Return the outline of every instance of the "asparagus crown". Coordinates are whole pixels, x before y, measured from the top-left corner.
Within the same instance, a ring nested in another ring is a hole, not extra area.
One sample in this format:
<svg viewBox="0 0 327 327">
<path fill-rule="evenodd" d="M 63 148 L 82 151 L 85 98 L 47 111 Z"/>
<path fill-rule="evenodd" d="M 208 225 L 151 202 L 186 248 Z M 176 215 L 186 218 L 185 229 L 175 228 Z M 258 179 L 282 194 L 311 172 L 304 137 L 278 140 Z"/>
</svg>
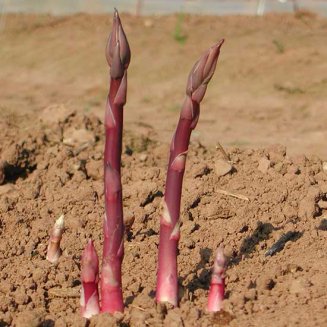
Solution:
<svg viewBox="0 0 327 327">
<path fill-rule="evenodd" d="M 118 79 L 122 78 L 125 72 L 129 65 L 131 56 L 130 48 L 124 31 L 121 22 L 119 15 L 117 10 L 115 8 L 113 20 L 113 25 L 112 32 L 110 33 L 106 48 L 106 58 L 108 63 L 110 67 L 110 74 L 113 79 Z"/>
</svg>

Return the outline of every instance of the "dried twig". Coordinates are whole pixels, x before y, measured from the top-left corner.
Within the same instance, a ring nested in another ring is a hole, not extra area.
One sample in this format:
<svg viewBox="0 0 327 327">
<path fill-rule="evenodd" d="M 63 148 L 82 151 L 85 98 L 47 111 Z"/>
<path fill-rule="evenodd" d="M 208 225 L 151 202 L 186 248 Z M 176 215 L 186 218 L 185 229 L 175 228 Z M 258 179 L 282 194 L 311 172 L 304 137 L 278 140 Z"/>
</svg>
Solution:
<svg viewBox="0 0 327 327">
<path fill-rule="evenodd" d="M 233 193 L 225 190 L 219 189 L 217 189 L 216 192 L 221 194 L 229 196 L 240 199 L 247 201 L 249 201 L 251 200 L 247 197 L 241 194 Z"/>
<path fill-rule="evenodd" d="M 226 161 L 230 162 L 230 157 L 225 150 L 222 145 L 218 142 L 216 146 L 216 149 L 220 151 L 221 152 L 223 156 Z"/>
<path fill-rule="evenodd" d="M 147 311 L 145 309 L 135 305 L 130 305 L 130 307 L 137 309 L 144 312 L 145 311 Z"/>
<path fill-rule="evenodd" d="M 77 288 L 62 288 L 56 287 L 48 290 L 48 295 L 51 297 L 70 298 L 76 298 L 80 297 L 80 290 Z"/>
</svg>

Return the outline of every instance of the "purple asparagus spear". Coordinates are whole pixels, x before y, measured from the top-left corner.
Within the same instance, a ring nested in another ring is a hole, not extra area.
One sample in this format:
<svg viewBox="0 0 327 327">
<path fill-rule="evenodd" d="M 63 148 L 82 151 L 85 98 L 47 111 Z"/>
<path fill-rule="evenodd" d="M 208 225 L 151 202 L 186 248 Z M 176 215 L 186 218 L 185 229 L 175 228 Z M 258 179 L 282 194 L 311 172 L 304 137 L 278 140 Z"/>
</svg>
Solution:
<svg viewBox="0 0 327 327">
<path fill-rule="evenodd" d="M 205 94 L 207 86 L 214 73 L 222 44 L 224 41 L 223 39 L 205 52 L 195 64 L 189 75 L 186 90 L 186 97 L 182 107 L 179 121 L 171 143 L 170 154 L 166 183 L 165 194 L 163 201 L 163 210 L 160 222 L 160 233 L 156 299 L 159 302 L 168 302 L 177 307 L 178 301 L 177 251 L 180 234 L 179 229 L 180 223 L 179 219 L 183 177 L 191 133 L 198 121 L 200 110 L 200 103 Z"/>
</svg>

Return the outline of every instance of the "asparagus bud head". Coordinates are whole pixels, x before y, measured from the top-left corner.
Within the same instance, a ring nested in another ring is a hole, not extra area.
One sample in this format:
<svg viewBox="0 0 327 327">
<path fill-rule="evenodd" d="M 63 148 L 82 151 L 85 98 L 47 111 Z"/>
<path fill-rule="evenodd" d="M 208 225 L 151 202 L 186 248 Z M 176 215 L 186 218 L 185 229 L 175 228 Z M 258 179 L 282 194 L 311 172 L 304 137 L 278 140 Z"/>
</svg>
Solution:
<svg viewBox="0 0 327 327">
<path fill-rule="evenodd" d="M 193 129 L 196 127 L 199 117 L 200 109 L 199 111 L 200 104 L 206 92 L 207 86 L 211 79 L 215 71 L 218 59 L 220 53 L 220 49 L 224 42 L 224 39 L 223 39 L 208 49 L 199 59 L 194 65 L 189 74 L 187 82 L 186 91 L 186 96 L 182 108 L 180 117 L 181 119 L 190 120 L 191 122 L 190 128 Z"/>
<path fill-rule="evenodd" d="M 126 69 L 128 68 L 130 62 L 131 54 L 129 44 L 122 26 L 120 18 L 117 10 L 115 9 L 113 21 L 113 25 L 112 32 L 110 33 L 106 48 L 106 58 L 109 65 L 111 69 L 110 72 L 111 78 L 115 79 L 119 79 L 123 77 Z"/>
<path fill-rule="evenodd" d="M 186 92 L 191 98 L 194 102 L 200 103 L 204 96 L 208 85 L 215 71 L 221 47 L 224 42 L 224 38 L 218 42 L 218 43 L 214 45 L 205 52 L 195 64 L 192 69 L 189 75 L 187 85 Z"/>
</svg>

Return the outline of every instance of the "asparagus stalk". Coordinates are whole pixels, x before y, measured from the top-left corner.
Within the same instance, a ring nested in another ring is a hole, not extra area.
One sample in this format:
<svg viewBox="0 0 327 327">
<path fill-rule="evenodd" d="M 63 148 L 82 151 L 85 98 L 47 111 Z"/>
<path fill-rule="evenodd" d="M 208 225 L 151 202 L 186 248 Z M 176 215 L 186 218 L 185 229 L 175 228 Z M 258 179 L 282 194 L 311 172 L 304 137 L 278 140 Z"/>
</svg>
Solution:
<svg viewBox="0 0 327 327">
<path fill-rule="evenodd" d="M 99 302 L 98 287 L 98 283 L 99 263 L 97 254 L 92 241 L 90 238 L 83 252 L 81 260 L 81 274 L 82 286 L 80 302 L 81 308 L 81 315 L 86 318 L 90 318 L 100 312 Z"/>
<path fill-rule="evenodd" d="M 106 106 L 105 121 L 105 131 L 106 137 L 104 155 L 104 167 L 105 205 L 103 258 L 101 274 L 101 311 L 111 313 L 123 311 L 124 307 L 122 294 L 121 277 L 121 266 L 124 253 L 123 244 L 123 233 L 124 235 L 122 196 L 121 175 L 122 132 L 123 124 L 123 107 L 126 102 L 127 84 L 127 70 L 130 60 L 130 49 L 117 10 L 114 11 L 113 28 L 108 41 L 106 51 L 106 58 L 110 68 L 110 84 L 109 93 Z"/>
<path fill-rule="evenodd" d="M 60 244 L 64 230 L 64 215 L 61 215 L 56 221 L 52 230 L 49 241 L 46 258 L 49 262 L 53 263 L 57 262 L 61 254 Z"/>
<path fill-rule="evenodd" d="M 200 110 L 200 103 L 205 94 L 207 86 L 214 73 L 221 47 L 224 41 L 223 39 L 205 52 L 195 64 L 189 75 L 186 90 L 186 97 L 182 107 L 179 121 L 171 143 L 169 160 L 164 199 L 163 200 L 163 209 L 160 221 L 160 233 L 156 298 L 157 302 L 169 302 L 176 307 L 178 303 L 177 255 L 178 242 L 180 237 L 179 228 L 180 224 L 179 220 L 181 196 L 182 192 L 182 184 L 191 132 L 195 128 L 198 121 Z"/>
<path fill-rule="evenodd" d="M 218 247 L 218 248 L 213 268 L 211 281 L 208 298 L 207 312 L 216 312 L 222 310 L 222 303 L 224 298 L 225 282 L 226 258 L 224 254 L 223 247 L 222 246 Z"/>
</svg>

